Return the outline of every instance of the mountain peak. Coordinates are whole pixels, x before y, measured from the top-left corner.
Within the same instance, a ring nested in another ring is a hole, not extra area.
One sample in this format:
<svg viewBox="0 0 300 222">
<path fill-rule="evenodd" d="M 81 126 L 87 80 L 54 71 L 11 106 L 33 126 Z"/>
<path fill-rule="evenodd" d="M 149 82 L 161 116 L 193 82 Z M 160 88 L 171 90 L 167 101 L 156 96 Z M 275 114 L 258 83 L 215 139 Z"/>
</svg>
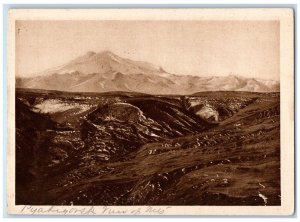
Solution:
<svg viewBox="0 0 300 222">
<path fill-rule="evenodd" d="M 188 94 L 200 91 L 212 91 L 216 90 L 231 91 L 254 91 L 258 92 L 275 91 L 279 91 L 279 83 L 272 81 L 266 81 L 248 78 L 232 74 L 226 76 L 222 76 L 207 78 L 203 78 L 195 76 L 179 76 L 170 74 L 161 67 L 142 61 L 136 61 L 126 58 L 121 57 L 108 50 L 99 52 L 89 51 L 82 55 L 61 66 L 53 68 L 39 74 L 40 78 L 27 80 L 29 82 L 21 82 L 17 87 L 30 88 L 36 88 L 57 90 L 86 91 L 110 91 L 115 90 L 119 91 L 126 90 L 147 93 L 157 92 L 169 94 Z"/>
<path fill-rule="evenodd" d="M 241 76 L 233 74 L 228 74 L 227 77 L 234 78 L 241 78 Z"/>
<path fill-rule="evenodd" d="M 106 51 L 102 51 L 96 54 L 97 57 L 100 58 L 105 57 L 113 59 L 119 59 L 117 60 L 124 59 L 120 57 L 112 52 L 108 50 L 104 50 Z"/>
<path fill-rule="evenodd" d="M 113 57 L 117 57 L 117 55 L 116 55 L 110 51 L 108 50 L 103 50 L 105 51 L 97 52 L 97 53 L 93 51 L 88 51 L 82 56 L 77 57 L 80 58 L 88 58 L 88 59 L 94 56 L 100 57 L 104 56 Z"/>
<path fill-rule="evenodd" d="M 159 70 L 161 72 L 166 73 L 166 72 L 160 65 Z"/>
<path fill-rule="evenodd" d="M 86 54 L 86 56 L 90 57 L 95 55 L 97 53 L 93 51 L 87 51 Z"/>
<path fill-rule="evenodd" d="M 125 58 L 123 58 L 108 50 L 104 50 L 99 52 L 89 51 L 82 55 L 61 66 L 50 69 L 44 72 L 40 73 L 41 77 L 42 75 L 65 74 L 77 72 L 83 74 L 91 74 L 95 73 L 100 74 L 115 72 L 119 72 L 126 75 L 139 74 L 155 74 L 166 73 L 163 69 L 158 66 L 145 62 L 135 61 Z"/>
<path fill-rule="evenodd" d="M 98 53 L 101 54 L 112 55 L 116 55 L 114 53 L 108 50 L 105 50 Z"/>
</svg>

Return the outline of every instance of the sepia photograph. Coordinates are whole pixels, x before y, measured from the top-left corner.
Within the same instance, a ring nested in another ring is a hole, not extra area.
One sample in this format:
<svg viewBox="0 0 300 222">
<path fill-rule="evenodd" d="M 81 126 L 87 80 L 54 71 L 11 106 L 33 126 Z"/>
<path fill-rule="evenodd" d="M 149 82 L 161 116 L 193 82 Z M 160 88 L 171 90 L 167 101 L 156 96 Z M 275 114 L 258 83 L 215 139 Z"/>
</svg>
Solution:
<svg viewBox="0 0 300 222">
<path fill-rule="evenodd" d="M 11 126 L 9 143 L 8 196 L 12 213 L 23 214 L 84 214 L 85 210 L 104 215 L 213 214 L 286 214 L 293 212 L 293 150 L 293 65 L 293 11 L 288 9 L 193 9 L 158 9 L 32 10 L 17 10 L 10 11 L 9 50 L 9 101 Z"/>
</svg>

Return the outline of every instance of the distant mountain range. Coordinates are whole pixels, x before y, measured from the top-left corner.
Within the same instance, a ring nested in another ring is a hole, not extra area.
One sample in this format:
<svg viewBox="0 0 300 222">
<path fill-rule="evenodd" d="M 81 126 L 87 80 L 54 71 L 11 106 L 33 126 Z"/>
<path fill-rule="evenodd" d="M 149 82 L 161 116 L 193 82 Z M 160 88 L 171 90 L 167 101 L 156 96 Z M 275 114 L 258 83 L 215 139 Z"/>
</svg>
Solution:
<svg viewBox="0 0 300 222">
<path fill-rule="evenodd" d="M 203 77 L 187 75 L 177 75 L 166 72 L 163 68 L 149 63 L 122 58 L 109 51 L 104 51 L 99 53 L 89 52 L 61 66 L 49 69 L 37 74 L 33 77 L 27 78 L 16 78 L 16 88 L 26 88 L 56 90 L 78 92 L 100 92 L 117 91 L 138 92 L 152 94 L 191 94 L 203 91 L 239 91 L 262 92 L 274 92 L 279 91 L 279 82 L 272 80 L 265 80 L 250 78 L 246 78 L 232 75 L 219 77 L 218 76 L 210 77 Z"/>
</svg>

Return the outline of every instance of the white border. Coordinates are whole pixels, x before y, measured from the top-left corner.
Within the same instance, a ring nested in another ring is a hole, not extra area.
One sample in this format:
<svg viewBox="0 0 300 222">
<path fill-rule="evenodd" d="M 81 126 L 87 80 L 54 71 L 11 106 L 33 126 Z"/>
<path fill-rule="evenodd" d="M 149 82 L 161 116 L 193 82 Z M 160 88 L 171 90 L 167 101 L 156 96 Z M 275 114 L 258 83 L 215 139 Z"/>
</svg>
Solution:
<svg viewBox="0 0 300 222">
<path fill-rule="evenodd" d="M 184 207 L 173 206 L 167 210 L 166 206 L 163 215 L 289 215 L 293 213 L 294 207 L 294 121 L 294 98 L 293 79 L 294 75 L 293 36 L 293 11 L 290 9 L 91 9 L 81 10 L 77 9 L 59 10 L 48 9 L 32 10 L 23 10 L 10 10 L 9 17 L 10 18 L 8 44 L 9 42 L 8 61 L 8 104 L 8 136 L 7 140 L 8 144 L 7 151 L 7 195 L 8 209 L 9 213 L 20 214 L 24 206 L 14 206 L 15 168 L 14 149 L 15 145 L 14 116 L 14 100 L 15 92 L 14 88 L 15 76 L 15 33 L 14 20 L 28 20 L 99 20 L 103 19 L 108 20 L 280 20 L 280 79 L 281 101 L 281 168 L 282 206 L 235 207 L 229 206 L 224 207 L 202 206 L 182 206 Z M 109 208 L 117 210 L 124 209 L 130 209 L 124 214 L 115 213 L 114 215 L 132 215 L 132 209 L 136 209 L 138 206 L 118 206 Z M 95 207 L 95 212 L 100 215 L 103 215 L 103 207 Z M 141 211 L 146 215 L 147 206 L 141 206 Z M 70 206 L 59 207 L 62 209 L 68 209 L 73 208 Z M 43 206 L 42 208 L 46 210 L 50 206 Z M 30 214 L 29 210 L 21 214 Z"/>
</svg>

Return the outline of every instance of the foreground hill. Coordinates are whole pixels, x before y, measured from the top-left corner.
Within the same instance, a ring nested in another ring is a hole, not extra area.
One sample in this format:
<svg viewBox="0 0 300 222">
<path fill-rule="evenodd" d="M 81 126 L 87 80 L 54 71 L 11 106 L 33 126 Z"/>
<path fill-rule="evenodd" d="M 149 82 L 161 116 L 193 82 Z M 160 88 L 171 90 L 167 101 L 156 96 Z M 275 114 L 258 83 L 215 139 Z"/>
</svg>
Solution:
<svg viewBox="0 0 300 222">
<path fill-rule="evenodd" d="M 89 93 L 69 93 L 50 91 L 31 91 L 21 90 L 16 92 L 17 100 L 16 144 L 17 148 L 17 180 L 16 204 L 56 205 L 281 205 L 280 182 L 280 107 L 278 93 L 222 92 L 204 92 L 191 96 L 153 96 L 130 93 L 105 94 Z"/>
<path fill-rule="evenodd" d="M 179 75 L 171 74 L 159 67 L 146 62 L 134 61 L 120 57 L 108 51 L 98 53 L 89 52 L 61 66 L 49 69 L 43 72 L 35 74 L 35 77 L 27 78 L 16 78 L 16 86 L 19 88 L 26 88 L 67 91 L 74 92 L 96 92 L 119 91 L 136 92 L 154 94 L 190 94 L 202 91 L 239 91 L 262 92 L 274 92 L 279 91 L 279 83 L 275 81 L 240 77 L 232 75 L 220 77 L 206 77 Z"/>
</svg>

